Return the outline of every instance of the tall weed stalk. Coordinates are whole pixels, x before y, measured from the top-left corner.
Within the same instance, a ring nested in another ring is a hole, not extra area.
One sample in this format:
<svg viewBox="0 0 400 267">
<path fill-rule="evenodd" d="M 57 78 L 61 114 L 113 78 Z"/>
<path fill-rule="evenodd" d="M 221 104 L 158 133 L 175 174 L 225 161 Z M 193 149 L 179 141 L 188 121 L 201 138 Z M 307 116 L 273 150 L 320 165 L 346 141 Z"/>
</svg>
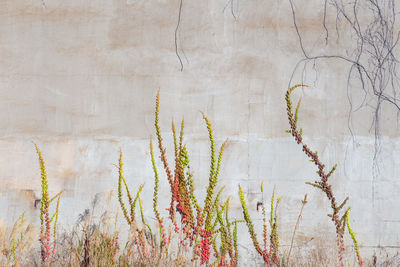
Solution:
<svg viewBox="0 0 400 267">
<path fill-rule="evenodd" d="M 174 149 L 174 166 L 173 170 L 168 162 L 159 123 L 159 90 L 156 97 L 155 116 L 154 123 L 160 157 L 169 185 L 171 196 L 169 207 L 167 208 L 173 232 L 178 238 L 178 258 L 181 251 L 192 251 L 192 261 L 200 260 L 200 264 L 209 264 L 213 251 L 216 259 L 214 263 L 218 263 L 221 266 L 236 266 L 238 258 L 237 241 L 237 221 L 230 221 L 228 213 L 229 207 L 229 199 L 221 206 L 219 200 L 222 190 L 215 194 L 226 141 L 221 145 L 217 158 L 213 132 L 211 123 L 204 113 L 201 113 L 205 122 L 209 137 L 211 154 L 210 159 L 210 167 L 208 183 L 206 190 L 206 196 L 202 208 L 195 194 L 193 173 L 190 167 L 190 161 L 184 138 L 184 121 L 181 122 L 179 136 L 172 121 L 171 126 Z M 152 240 L 150 251 L 158 250 L 158 261 L 163 263 L 167 259 L 171 242 L 171 231 L 167 236 L 165 220 L 158 209 L 159 177 L 152 140 L 150 138 L 150 149 L 151 161 L 154 174 L 153 210 L 159 229 L 159 241 Z M 119 172 L 118 197 L 123 214 L 129 225 L 133 225 L 137 232 L 141 231 L 137 226 L 135 215 L 135 203 L 137 198 L 141 204 L 140 188 L 134 201 L 130 192 L 122 170 L 123 164 L 121 151 L 118 166 Z M 148 255 L 144 250 L 147 246 L 139 239 L 142 249 L 142 255 Z M 129 206 L 123 202 L 123 191 L 126 192 Z M 143 225 L 151 232 L 150 226 L 144 222 L 144 216 L 142 216 Z"/>
<path fill-rule="evenodd" d="M 254 247 L 258 253 L 263 259 L 266 266 L 274 266 L 272 265 L 280 266 L 280 262 L 278 225 L 277 209 L 282 197 L 279 197 L 275 202 L 275 188 L 273 192 L 270 205 L 270 215 L 267 223 L 267 219 L 264 201 L 264 191 L 263 184 L 261 184 L 262 201 L 257 203 L 257 211 L 259 206 L 261 206 L 263 218 L 263 228 L 262 235 L 263 239 L 262 246 L 258 240 L 256 231 L 252 220 L 248 210 L 247 203 L 245 198 L 245 194 L 241 186 L 239 184 L 239 198 L 241 203 L 244 220 L 247 226 Z M 270 227 L 271 231 L 269 235 L 267 230 L 268 222 Z"/>
<path fill-rule="evenodd" d="M 308 182 L 306 183 L 322 191 L 326 196 L 330 202 L 332 213 L 327 215 L 331 218 L 336 230 L 338 253 L 338 261 L 339 265 L 344 266 L 343 259 L 345 249 L 344 242 L 344 235 L 346 224 L 348 218 L 350 207 L 349 207 L 343 212 L 341 212 L 349 198 L 347 196 L 339 205 L 333 192 L 332 187 L 328 180 L 337 168 L 337 164 L 332 167 L 329 171 L 326 171 L 325 166 L 321 161 L 317 152 L 310 149 L 304 142 L 302 135 L 302 128 L 298 129 L 298 115 L 301 102 L 301 98 L 298 102 L 294 114 L 292 104 L 291 95 L 294 90 L 299 87 L 307 87 L 306 85 L 298 84 L 287 90 L 285 97 L 287 105 L 287 112 L 290 128 L 287 132 L 292 135 L 297 143 L 302 146 L 302 150 L 309 159 L 317 168 L 317 174 L 320 179 L 313 182 Z M 362 266 L 363 262 L 358 250 L 358 245 L 354 233 L 350 232 L 355 245 L 356 253 L 359 265 Z"/>
<path fill-rule="evenodd" d="M 51 256 L 55 254 L 56 244 L 56 235 L 59 210 L 60 199 L 62 191 L 57 194 L 51 198 L 49 197 L 48 186 L 48 182 L 44 159 L 41 152 L 36 144 L 35 145 L 36 151 L 38 155 L 41 173 L 41 198 L 40 219 L 41 223 L 40 232 L 40 238 L 41 256 L 42 264 L 49 264 L 52 260 Z M 55 200 L 57 200 L 56 209 L 52 216 L 50 216 L 50 204 Z M 53 234 L 51 232 L 53 227 Z M 50 225 L 53 223 L 53 226 Z"/>
</svg>

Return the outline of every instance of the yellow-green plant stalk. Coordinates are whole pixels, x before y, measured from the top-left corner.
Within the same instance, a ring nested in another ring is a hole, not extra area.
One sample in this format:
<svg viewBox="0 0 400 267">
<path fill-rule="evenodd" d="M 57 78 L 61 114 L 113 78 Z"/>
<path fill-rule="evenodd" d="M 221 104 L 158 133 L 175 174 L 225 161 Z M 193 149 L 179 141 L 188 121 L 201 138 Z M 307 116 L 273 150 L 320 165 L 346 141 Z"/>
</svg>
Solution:
<svg viewBox="0 0 400 267">
<path fill-rule="evenodd" d="M 254 229 L 254 226 L 250 216 L 248 210 L 245 198 L 244 192 L 241 186 L 239 184 L 239 196 L 242 208 L 243 215 L 251 238 L 253 243 L 253 245 L 258 253 L 263 257 L 265 263 L 269 266 L 270 264 L 270 259 L 268 253 L 265 251 L 263 251 L 257 239 L 257 235 Z"/>
<path fill-rule="evenodd" d="M 150 139 L 150 150 L 152 166 L 154 174 L 154 180 L 153 201 L 153 211 L 155 215 L 159 225 L 160 229 L 161 247 L 163 247 L 168 244 L 167 243 L 168 240 L 165 231 L 164 222 L 164 218 L 162 218 L 158 210 L 158 201 L 159 181 L 159 177 L 158 172 L 155 161 L 152 142 L 152 139 Z"/>
<path fill-rule="evenodd" d="M 214 190 L 217 184 L 220 167 L 225 146 L 226 146 L 226 141 L 222 144 L 220 150 L 217 163 L 217 166 L 215 166 L 216 162 L 215 157 L 215 143 L 213 135 L 212 125 L 206 115 L 202 113 L 207 126 L 208 134 L 209 132 L 210 148 L 211 153 L 210 160 L 210 172 L 209 183 L 207 189 L 207 194 L 205 200 L 203 211 L 204 211 L 204 217 L 206 218 L 205 223 L 205 228 L 208 229 L 211 227 L 211 223 L 213 211 L 212 198 L 213 198 Z"/>
<path fill-rule="evenodd" d="M 216 265 L 218 261 L 220 256 L 217 245 L 217 236 L 215 236 L 212 243 L 212 247 L 214 251 L 215 257 L 217 258 L 214 263 L 210 264 L 212 265 Z"/>
<path fill-rule="evenodd" d="M 154 122 L 158 144 L 159 149 L 160 153 L 160 158 L 163 164 L 164 169 L 167 175 L 167 178 L 170 185 L 171 195 L 172 193 L 171 200 L 169 209 L 170 218 L 172 222 L 174 225 L 174 230 L 177 232 L 179 228 L 178 228 L 176 220 L 175 209 L 174 204 L 176 200 L 176 191 L 173 174 L 169 166 L 166 155 L 166 150 L 164 147 L 162 142 L 163 140 L 161 133 L 161 130 L 159 124 L 159 95 L 160 91 L 158 89 L 156 97 L 155 118 L 155 122 Z"/>
<path fill-rule="evenodd" d="M 199 234 L 199 230 L 203 225 L 203 217 L 202 209 L 198 203 L 198 202 L 197 198 L 194 192 L 195 190 L 193 175 L 193 174 L 190 169 L 189 164 L 189 157 L 186 150 L 186 146 L 184 146 L 183 151 L 183 160 L 186 161 L 186 169 L 187 167 L 186 176 L 186 182 L 188 190 L 188 194 L 190 199 L 190 202 L 193 207 L 196 211 L 196 221 L 193 225 L 193 230 L 194 234 L 191 241 L 193 243 L 194 241 L 197 245 L 197 239 Z"/>
<path fill-rule="evenodd" d="M 190 199 L 191 203 L 195 208 L 197 212 L 198 215 L 201 214 L 201 209 L 196 197 L 194 193 L 195 187 L 194 188 L 193 174 L 190 170 L 190 165 L 189 167 L 190 161 L 189 156 L 187 151 L 186 146 L 183 146 L 182 151 L 181 160 L 183 167 L 187 169 L 186 174 L 186 183 L 188 188 L 188 192 Z"/>
<path fill-rule="evenodd" d="M 50 254 L 50 226 L 49 207 L 48 186 L 47 175 L 45 167 L 45 163 L 41 152 L 36 144 L 35 145 L 36 151 L 38 155 L 41 173 L 41 187 L 42 191 L 41 204 L 40 214 L 41 228 L 40 232 L 41 250 L 42 262 L 44 262 Z"/>
<path fill-rule="evenodd" d="M 267 225 L 267 220 L 265 207 L 264 202 L 264 190 L 263 183 L 262 181 L 260 188 L 260 190 L 262 194 L 262 201 L 261 206 L 262 210 L 263 222 L 263 239 L 264 251 L 267 251 L 268 236 Z"/>
<path fill-rule="evenodd" d="M 212 127 L 210 122 L 206 115 L 202 113 L 204 119 L 206 123 L 208 132 L 209 133 L 210 147 L 211 156 L 210 157 L 210 168 L 209 183 L 207 189 L 207 194 L 205 200 L 203 211 L 204 211 L 204 216 L 202 216 L 206 218 L 205 224 L 208 229 L 211 221 L 211 217 L 210 215 L 212 207 L 212 199 L 214 191 L 216 184 L 214 179 L 215 169 L 215 143 L 213 135 Z"/>
<path fill-rule="evenodd" d="M 275 188 L 274 186 L 273 193 L 271 199 L 270 209 L 271 209 L 270 215 L 270 219 L 269 221 L 271 227 L 273 223 L 274 205 L 275 193 Z"/>
<path fill-rule="evenodd" d="M 229 197 L 225 206 L 225 217 L 227 233 L 227 239 L 229 244 L 228 248 L 228 252 L 231 260 L 231 266 L 237 266 L 237 257 L 235 247 L 235 242 L 237 242 L 238 241 L 234 241 L 234 235 L 233 233 L 235 230 L 232 231 L 232 224 L 236 224 L 236 220 L 233 222 L 229 220 L 229 212 L 230 204 Z"/>
<path fill-rule="evenodd" d="M 118 198 L 120 206 L 123 212 L 125 218 L 127 222 L 131 227 L 136 220 L 135 209 L 140 196 L 140 192 L 141 192 L 144 186 L 144 184 L 140 185 L 138 190 L 134 199 L 133 199 L 131 194 L 127 183 L 125 178 L 123 174 L 123 161 L 122 159 L 123 155 L 121 150 L 120 152 L 118 170 L 119 171 L 118 190 Z M 130 215 L 128 215 L 128 211 L 125 204 L 124 205 L 123 196 L 123 186 L 124 186 L 128 199 L 129 208 L 130 212 Z"/>
<path fill-rule="evenodd" d="M 184 226 L 184 232 L 186 232 L 187 238 L 191 236 L 191 229 L 194 222 L 194 217 L 192 207 L 185 176 L 184 170 L 185 166 L 184 166 L 182 161 L 183 153 L 183 144 L 184 122 L 182 119 L 179 140 L 179 144 L 177 139 L 176 134 L 174 123 L 172 121 L 172 129 L 174 142 L 175 154 L 175 169 L 174 173 L 175 175 L 174 179 L 175 195 L 177 203 L 177 209 L 181 216 L 181 222 Z"/>
<path fill-rule="evenodd" d="M 223 186 L 218 192 L 213 203 L 213 210 L 215 210 L 215 213 L 212 213 L 210 216 L 210 217 L 211 222 L 214 218 L 214 214 L 218 215 L 218 209 L 219 201 L 221 194 L 225 187 Z M 214 230 L 218 222 L 218 218 L 216 218 L 213 225 L 213 226 L 209 229 Z M 221 210 L 220 212 L 222 215 L 223 211 L 223 210 Z"/>
<path fill-rule="evenodd" d="M 140 186 L 139 186 L 138 190 L 134 199 L 133 199 L 128 186 L 125 178 L 123 174 L 123 168 L 122 151 L 120 151 L 119 161 L 118 168 L 119 173 L 118 184 L 118 199 L 125 218 L 131 229 L 134 236 L 134 245 L 136 245 L 138 249 L 139 254 L 143 260 L 148 261 L 149 259 L 148 251 L 146 247 L 146 236 L 145 232 L 147 227 L 149 233 L 151 237 L 151 245 L 154 250 L 154 245 L 152 231 L 150 227 L 145 220 L 144 215 L 142 202 L 140 194 L 144 187 L 144 183 Z M 141 218 L 144 228 L 140 230 L 137 225 L 136 217 L 135 213 L 136 207 L 137 202 L 139 202 L 139 206 Z M 124 186 L 128 199 L 129 208 L 130 212 L 130 217 L 128 214 L 128 210 L 123 200 L 123 188 Z M 158 192 L 158 184 L 157 188 L 156 192 Z M 157 204 L 157 199 L 154 203 Z M 154 160 L 154 157 L 151 159 Z M 158 173 L 157 178 L 158 180 Z"/>
<path fill-rule="evenodd" d="M 237 266 L 238 261 L 238 257 L 237 252 L 235 248 L 235 243 L 237 240 L 235 242 L 234 238 L 234 233 L 235 229 L 232 230 L 232 224 L 236 224 L 238 220 L 233 221 L 233 222 L 229 220 L 229 219 L 229 218 L 230 198 L 229 197 L 225 205 L 225 219 L 227 236 L 228 246 L 228 251 L 230 258 L 230 262 L 231 266 Z"/>
<path fill-rule="evenodd" d="M 345 218 L 346 218 L 346 222 L 347 228 L 351 236 L 354 246 L 355 252 L 357 257 L 358 263 L 361 266 L 363 266 L 363 262 L 359 249 L 358 241 L 357 240 L 354 232 L 351 227 L 349 221 L 350 208 L 351 210 L 350 206 L 348 210 L 347 210 Z"/>
<path fill-rule="evenodd" d="M 139 205 L 141 218 L 142 222 L 145 227 L 147 227 L 148 230 L 151 236 L 153 236 L 152 231 L 150 226 L 146 221 L 144 215 L 143 207 L 141 198 L 140 193 L 140 191 L 138 191 L 138 195 L 137 193 Z"/>
<path fill-rule="evenodd" d="M 215 169 L 214 179 L 215 183 L 217 183 L 219 174 L 222 161 L 222 158 L 225 147 L 227 143 L 227 141 L 223 141 L 225 142 L 221 145 L 218 157 L 216 171 Z"/>
<path fill-rule="evenodd" d="M 12 241 L 11 249 L 11 253 L 12 263 L 15 264 L 17 255 L 16 253 L 16 249 L 19 243 L 18 241 L 20 240 L 13 238 Z M 7 265 L 8 263 L 8 258 L 7 260 Z"/>
<path fill-rule="evenodd" d="M 50 221 L 50 224 L 54 219 L 53 232 L 53 239 L 54 241 L 52 253 L 54 254 L 55 253 L 56 245 L 56 237 L 57 227 L 59 211 L 59 207 L 61 196 L 61 194 L 64 192 L 62 191 L 60 192 L 50 200 L 50 203 L 55 199 L 57 198 L 56 210 L 52 217 Z"/>
<path fill-rule="evenodd" d="M 249 214 L 243 190 L 239 184 L 239 196 L 245 221 L 251 238 L 253 242 L 253 245 L 257 252 L 262 256 L 264 261 L 267 266 L 271 266 L 272 263 L 275 267 L 280 265 L 279 256 L 279 242 L 277 212 L 278 206 L 282 198 L 283 197 L 279 197 L 275 203 L 275 188 L 274 188 L 271 200 L 271 212 L 269 220 L 270 228 L 271 228 L 271 232 L 268 239 L 267 231 L 267 220 L 266 213 L 264 205 L 264 200 L 263 191 L 264 193 L 263 182 L 260 187 L 262 195 L 262 202 L 257 202 L 257 211 L 260 204 L 262 208 L 263 222 L 263 250 L 261 246 L 258 241 L 256 232 L 255 232 L 253 223 Z M 269 251 L 267 245 L 269 239 L 270 242 Z"/>
<path fill-rule="evenodd" d="M 122 150 L 120 150 L 119 162 L 118 169 L 119 174 L 118 185 L 118 198 L 120 206 L 123 212 L 123 214 L 126 220 L 129 225 L 134 221 L 134 211 L 132 208 L 133 204 L 133 200 L 124 176 L 123 173 L 123 157 Z M 126 191 L 129 203 L 130 208 L 131 207 L 130 211 L 130 216 L 128 215 L 128 211 L 124 203 L 123 198 L 123 185 Z"/>
<path fill-rule="evenodd" d="M 277 212 L 278 206 L 282 198 L 283 197 L 279 197 L 276 202 L 275 207 L 275 211 L 274 208 L 275 188 L 274 188 L 272 197 L 271 202 L 271 210 L 270 225 L 271 229 L 270 240 L 270 251 L 272 262 L 277 265 L 279 264 L 279 240 L 278 229 L 277 216 Z"/>
<path fill-rule="evenodd" d="M 238 262 L 238 244 L 237 239 L 238 241 L 237 234 L 237 229 L 238 231 L 237 225 L 237 221 L 234 222 L 233 235 L 233 239 L 234 255 L 234 264 L 235 262 L 234 266 L 236 266 Z"/>
<path fill-rule="evenodd" d="M 190 169 L 190 162 L 188 153 L 185 145 L 180 145 L 181 149 L 180 150 L 180 165 L 182 169 L 182 173 L 186 168 L 186 176 L 182 175 L 183 180 L 179 185 L 186 188 L 181 192 L 185 197 L 185 202 L 187 206 L 186 210 L 189 210 L 190 214 L 190 225 L 192 233 L 190 237 L 190 244 L 197 243 L 197 238 L 199 233 L 199 229 L 203 226 L 202 210 L 194 193 L 195 188 L 194 185 L 193 174 Z M 194 219 L 194 215 L 193 210 L 196 210 L 196 222 Z M 181 129 L 181 133 L 184 131 Z M 179 142 L 182 143 L 182 141 Z"/>
<path fill-rule="evenodd" d="M 231 222 L 229 220 L 229 210 L 230 202 L 230 198 L 228 198 L 226 202 L 225 209 L 225 221 L 226 225 L 230 230 Z"/>
<path fill-rule="evenodd" d="M 209 249 L 210 239 L 213 234 L 212 230 L 213 226 L 212 221 L 215 210 L 215 207 L 212 200 L 213 198 L 215 188 L 218 182 L 218 177 L 222 159 L 223 152 L 226 144 L 226 141 L 222 144 L 219 153 L 218 160 L 216 166 L 215 153 L 215 144 L 212 127 L 210 122 L 206 115 L 202 113 L 204 119 L 206 123 L 209 136 L 210 144 L 210 170 L 209 183 L 207 187 L 206 197 L 204 202 L 203 213 L 200 221 L 198 217 L 198 225 L 202 225 L 202 221 L 205 217 L 204 228 L 202 231 L 202 239 L 201 243 L 202 251 L 202 259 L 201 264 L 207 262 L 210 256 Z"/>
<path fill-rule="evenodd" d="M 38 156 L 41 173 L 41 192 L 42 190 L 41 199 L 40 219 L 41 223 L 40 238 L 39 240 L 41 245 L 41 259 L 43 264 L 47 261 L 52 254 L 54 254 L 56 245 L 56 231 L 59 209 L 59 202 L 62 191 L 55 196 L 51 199 L 49 199 L 48 185 L 48 181 L 47 176 L 44 159 L 40 150 L 36 144 L 34 144 Z M 49 211 L 50 203 L 56 198 L 58 198 L 56 210 L 54 214 L 50 217 Z M 55 217 L 53 228 L 54 230 L 53 237 L 53 241 L 51 239 L 51 223 Z M 51 250 L 51 242 L 53 242 L 53 248 Z"/>
<path fill-rule="evenodd" d="M 231 231 L 231 224 L 232 224 L 229 220 L 229 214 L 228 216 L 230 203 L 230 198 L 228 198 L 224 206 L 225 210 L 225 225 L 227 236 L 226 238 L 227 242 L 227 247 L 228 253 L 230 257 L 232 266 L 236 264 L 235 259 L 233 244 L 233 235 Z"/>
<path fill-rule="evenodd" d="M 231 260 L 231 263 L 234 263 L 234 257 L 233 244 L 232 237 L 231 233 L 229 229 L 229 224 L 230 224 L 228 216 L 229 202 L 229 197 L 221 208 L 221 210 L 220 211 L 217 204 L 216 206 L 217 220 L 220 225 L 221 245 L 220 244 L 221 250 L 221 254 L 225 259 L 225 254 L 228 253 Z M 225 213 L 225 223 L 222 214 Z"/>
<path fill-rule="evenodd" d="M 133 213 L 133 221 L 135 221 L 135 216 L 136 218 L 135 212 L 136 208 L 136 204 L 138 201 L 140 197 L 140 194 L 144 187 L 144 184 L 143 184 L 141 185 L 140 185 L 137 192 L 134 200 L 131 206 L 131 209 Z"/>
</svg>

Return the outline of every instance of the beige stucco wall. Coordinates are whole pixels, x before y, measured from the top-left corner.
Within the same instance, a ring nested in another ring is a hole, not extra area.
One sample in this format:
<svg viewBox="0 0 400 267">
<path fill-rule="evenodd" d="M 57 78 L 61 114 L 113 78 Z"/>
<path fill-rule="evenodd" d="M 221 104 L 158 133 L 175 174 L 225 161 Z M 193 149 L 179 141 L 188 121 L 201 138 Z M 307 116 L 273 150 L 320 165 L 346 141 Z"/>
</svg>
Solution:
<svg viewBox="0 0 400 267">
<path fill-rule="evenodd" d="M 229 139 L 219 183 L 226 186 L 224 197 L 232 196 L 233 216 L 241 218 L 237 193 L 238 182 L 245 188 L 253 214 L 256 218 L 255 205 L 260 198 L 259 185 L 262 180 L 269 200 L 274 186 L 283 199 L 280 208 L 282 245 L 288 245 L 304 194 L 308 193 L 310 203 L 306 206 L 297 241 L 314 246 L 334 244 L 333 227 L 328 216 L 329 204 L 321 193 L 304 183 L 314 180 L 315 169 L 288 134 L 284 95 L 293 69 L 301 55 L 292 20 L 288 1 L 233 1 L 234 17 L 224 1 L 184 1 L 177 36 L 178 51 L 183 63 L 183 72 L 175 52 L 175 31 L 178 19 L 179 1 L 145 1 L 123 0 L 69 1 L 45 0 L 45 7 L 40 0 L 2 0 L 0 4 L 0 150 L 0 217 L 12 222 L 24 210 L 37 222 L 38 209 L 34 209 L 34 199 L 40 196 L 40 172 L 32 141 L 38 144 L 45 156 L 52 193 L 65 190 L 61 203 L 61 223 L 71 226 L 97 193 L 103 194 L 116 189 L 117 181 L 116 163 L 119 149 L 124 150 L 126 175 L 132 188 L 145 182 L 145 195 L 151 195 L 153 184 L 148 145 L 150 136 L 154 134 L 154 102 L 157 89 L 161 89 L 161 125 L 171 152 L 170 122 L 185 118 L 186 138 L 199 191 L 203 196 L 207 180 L 209 155 L 207 133 L 200 111 L 205 111 L 213 124 L 218 144 Z M 354 139 L 348 129 L 349 102 L 346 87 L 348 65 L 342 62 L 320 62 L 315 66 L 321 70 L 317 76 L 310 65 L 305 81 L 311 87 L 298 90 L 297 95 L 302 97 L 300 120 L 306 141 L 316 150 L 328 166 L 339 164 L 336 174 L 331 180 L 340 200 L 349 194 L 352 208 L 352 223 L 364 253 L 371 254 L 379 246 L 397 250 L 400 243 L 400 198 L 399 161 L 400 142 L 395 110 L 390 106 L 384 106 L 382 132 L 381 171 L 373 183 L 372 160 L 374 153 L 374 136 L 370 129 L 374 114 L 366 107 L 353 115 Z M 299 14 L 300 28 L 309 39 L 307 45 L 320 41 L 322 7 L 315 1 L 308 1 Z M 162 176 L 163 191 L 161 198 L 166 203 L 169 199 L 166 178 Z M 150 197 L 147 197 L 148 217 L 152 217 Z M 299 71 L 293 79 L 293 84 L 302 80 Z M 327 232 L 333 241 L 325 242 Z M 354 90 L 354 99 L 362 93 Z M 242 237 L 248 238 L 243 226 Z"/>
</svg>

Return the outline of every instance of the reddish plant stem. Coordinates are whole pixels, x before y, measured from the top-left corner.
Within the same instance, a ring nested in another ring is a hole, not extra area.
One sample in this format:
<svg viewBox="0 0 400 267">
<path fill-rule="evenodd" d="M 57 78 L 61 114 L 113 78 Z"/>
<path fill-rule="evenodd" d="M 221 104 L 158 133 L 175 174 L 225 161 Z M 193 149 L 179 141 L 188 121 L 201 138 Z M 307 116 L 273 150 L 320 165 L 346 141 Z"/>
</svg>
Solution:
<svg viewBox="0 0 400 267">
<path fill-rule="evenodd" d="M 343 266 L 344 243 L 343 236 L 344 233 L 343 228 L 343 222 L 339 216 L 339 211 L 341 207 L 339 207 L 333 194 L 332 187 L 328 182 L 329 177 L 333 171 L 331 171 L 328 173 L 325 172 L 325 166 L 320 160 L 316 152 L 311 151 L 311 150 L 303 141 L 303 139 L 297 127 L 297 114 L 295 116 L 292 111 L 292 105 L 290 95 L 296 87 L 306 87 L 306 85 L 295 85 L 288 90 L 285 97 L 287 104 L 287 113 L 290 126 L 290 133 L 294 138 L 296 142 L 302 146 L 302 150 L 311 160 L 316 165 L 318 169 L 317 173 L 321 180 L 315 182 L 316 186 L 322 190 L 325 194 L 329 200 L 331 205 L 332 210 L 332 214 L 331 218 L 334 224 L 336 229 L 338 252 L 339 264 Z M 296 113 L 297 113 L 298 107 L 297 106 Z"/>
</svg>

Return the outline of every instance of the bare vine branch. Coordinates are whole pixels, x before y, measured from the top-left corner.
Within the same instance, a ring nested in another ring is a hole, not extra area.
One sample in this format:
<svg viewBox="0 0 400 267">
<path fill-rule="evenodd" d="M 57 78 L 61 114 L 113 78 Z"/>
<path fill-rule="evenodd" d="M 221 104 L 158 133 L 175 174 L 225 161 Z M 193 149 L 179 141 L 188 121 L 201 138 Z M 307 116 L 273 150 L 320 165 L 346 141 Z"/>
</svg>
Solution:
<svg viewBox="0 0 400 267">
<path fill-rule="evenodd" d="M 374 111 L 371 126 L 374 136 L 373 176 L 372 199 L 375 200 L 375 187 L 379 174 L 379 156 L 381 149 L 381 124 L 380 119 L 382 115 L 382 104 L 388 103 L 400 114 L 399 94 L 400 90 L 400 78 L 397 70 L 399 49 L 398 44 L 400 35 L 399 26 L 396 22 L 396 18 L 399 11 L 395 4 L 395 0 L 368 0 L 364 1 L 354 0 L 347 2 L 340 0 L 325 0 L 323 8 L 323 24 L 326 46 L 329 42 L 329 25 L 327 25 L 328 11 L 333 9 L 335 14 L 335 27 L 338 41 L 346 28 L 351 30 L 351 40 L 355 43 L 349 43 L 347 55 L 331 53 L 322 54 L 314 52 L 305 46 L 304 39 L 299 27 L 297 16 L 298 12 L 295 6 L 294 0 L 289 0 L 293 22 L 299 44 L 303 57 L 294 67 L 289 83 L 290 85 L 294 76 L 299 70 L 300 66 L 305 65 L 309 62 L 324 61 L 330 63 L 334 60 L 340 60 L 350 65 L 347 77 L 347 94 L 349 106 L 348 128 L 354 141 L 354 131 L 352 120 L 353 113 L 365 107 L 373 107 Z M 351 92 L 356 89 L 351 85 L 353 81 L 358 81 L 363 92 L 362 101 L 358 107 L 353 106 Z"/>
<path fill-rule="evenodd" d="M 179 10 L 178 17 L 178 21 L 175 30 L 175 52 L 178 58 L 180 65 L 181 66 L 180 71 L 183 71 L 184 68 L 183 63 L 178 50 L 178 33 L 181 20 L 182 8 L 183 4 L 183 0 L 180 0 Z"/>
</svg>

